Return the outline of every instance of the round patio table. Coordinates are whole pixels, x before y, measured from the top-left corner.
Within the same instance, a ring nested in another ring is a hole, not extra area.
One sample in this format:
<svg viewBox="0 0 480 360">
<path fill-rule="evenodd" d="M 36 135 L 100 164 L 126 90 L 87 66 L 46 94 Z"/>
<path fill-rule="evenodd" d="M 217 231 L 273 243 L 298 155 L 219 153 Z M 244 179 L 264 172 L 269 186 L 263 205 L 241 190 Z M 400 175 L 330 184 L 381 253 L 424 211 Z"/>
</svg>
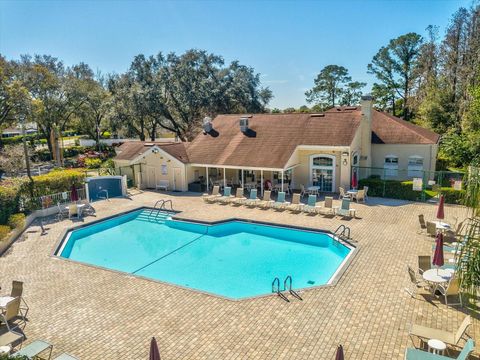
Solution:
<svg viewBox="0 0 480 360">
<path fill-rule="evenodd" d="M 428 282 L 438 284 L 445 283 L 449 281 L 452 277 L 454 273 L 454 269 L 438 269 L 434 268 L 436 269 L 430 269 L 426 271 L 422 274 L 423 279 Z"/>
<path fill-rule="evenodd" d="M 436 228 L 439 230 L 447 230 L 451 229 L 451 226 L 447 223 L 439 221 L 434 221 L 435 225 L 436 223 Z"/>
<path fill-rule="evenodd" d="M 307 192 L 312 195 L 318 195 L 320 188 L 319 186 L 310 186 L 307 188 Z"/>
</svg>

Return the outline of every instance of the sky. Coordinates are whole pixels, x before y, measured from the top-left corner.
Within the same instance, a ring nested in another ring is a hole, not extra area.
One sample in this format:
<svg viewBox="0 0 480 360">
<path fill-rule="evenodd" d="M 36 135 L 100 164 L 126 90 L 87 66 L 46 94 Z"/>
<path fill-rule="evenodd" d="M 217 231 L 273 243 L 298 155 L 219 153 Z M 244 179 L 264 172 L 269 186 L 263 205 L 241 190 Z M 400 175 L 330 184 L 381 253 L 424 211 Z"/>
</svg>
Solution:
<svg viewBox="0 0 480 360">
<path fill-rule="evenodd" d="M 268 105 L 272 108 L 298 107 L 306 103 L 304 92 L 313 86 L 313 80 L 324 66 L 334 64 L 345 66 L 354 80 L 368 82 L 367 91 L 375 79 L 367 73 L 367 65 L 380 47 L 388 44 L 389 40 L 408 32 L 416 32 L 424 36 L 427 25 L 438 25 L 442 36 L 452 14 L 461 6 L 471 6 L 471 0 L 425 0 L 287 1 L 200 1 L 150 1 L 78 0 L 36 1 L 20 0 L 12 1 L 0 0 L 0 53 L 8 59 L 18 59 L 21 54 L 48 54 L 60 58 L 67 66 L 86 61 L 94 70 L 105 73 L 126 71 L 135 55 L 142 53 L 146 55 L 174 52 L 180 54 L 191 48 L 203 49 L 222 56 L 226 63 L 236 60 L 245 65 L 252 66 L 261 76 L 262 84 L 272 89 L 274 97 Z"/>
</svg>

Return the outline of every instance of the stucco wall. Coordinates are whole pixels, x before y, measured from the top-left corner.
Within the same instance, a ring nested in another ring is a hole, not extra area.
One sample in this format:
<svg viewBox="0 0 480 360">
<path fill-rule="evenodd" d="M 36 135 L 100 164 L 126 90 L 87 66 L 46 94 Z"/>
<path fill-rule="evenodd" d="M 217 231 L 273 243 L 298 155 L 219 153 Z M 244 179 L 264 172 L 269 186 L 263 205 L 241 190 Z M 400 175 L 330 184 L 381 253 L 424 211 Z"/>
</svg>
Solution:
<svg viewBox="0 0 480 360">
<path fill-rule="evenodd" d="M 372 167 L 383 168 L 385 156 L 390 155 L 394 155 L 398 157 L 398 169 L 408 169 L 408 160 L 410 156 L 421 156 L 424 160 L 423 162 L 424 170 L 433 171 L 435 170 L 435 165 L 438 148 L 438 145 L 434 144 L 421 145 L 401 144 L 372 144 Z"/>
<path fill-rule="evenodd" d="M 169 156 L 163 152 L 158 153 L 148 153 L 142 161 L 142 181 L 144 186 L 148 188 L 155 188 L 155 185 L 158 184 L 160 180 L 169 180 L 169 190 L 186 191 L 187 189 L 185 164 L 182 163 Z M 167 174 L 162 173 L 162 165 L 166 166 Z"/>
</svg>

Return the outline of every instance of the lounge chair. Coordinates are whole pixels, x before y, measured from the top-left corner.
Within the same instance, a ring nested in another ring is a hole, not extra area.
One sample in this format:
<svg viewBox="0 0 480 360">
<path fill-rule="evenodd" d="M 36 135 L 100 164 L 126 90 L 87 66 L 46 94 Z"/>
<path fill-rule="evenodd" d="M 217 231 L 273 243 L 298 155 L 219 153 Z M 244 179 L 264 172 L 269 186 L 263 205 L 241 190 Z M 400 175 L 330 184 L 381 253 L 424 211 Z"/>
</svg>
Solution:
<svg viewBox="0 0 480 360">
<path fill-rule="evenodd" d="M 335 212 L 333 205 L 333 197 L 326 196 L 325 198 L 324 205 L 323 209 L 325 209 L 324 213 L 329 214 L 334 214 Z"/>
<path fill-rule="evenodd" d="M 455 333 L 442 330 L 438 329 L 431 328 L 421 325 L 413 324 L 409 332 L 409 336 L 410 336 L 413 343 L 413 337 L 419 338 L 423 340 L 428 339 L 437 339 L 442 341 L 448 345 L 454 346 L 458 346 L 459 341 L 465 336 L 465 332 L 471 324 L 471 317 L 467 315 Z"/>
<path fill-rule="evenodd" d="M 405 354 L 405 360 L 452 360 L 452 358 L 427 352 L 419 349 L 407 348 Z M 456 359 L 459 360 L 467 360 L 469 356 L 474 350 L 474 341 L 469 338 L 464 347 Z"/>
<path fill-rule="evenodd" d="M 213 188 L 212 192 L 211 194 L 205 193 L 202 195 L 202 199 L 206 202 L 213 202 L 215 198 L 219 197 L 222 195 L 218 192 L 220 191 L 220 187 L 219 185 L 215 185 Z"/>
<path fill-rule="evenodd" d="M 25 319 L 22 314 L 20 310 L 21 298 L 19 297 L 15 297 L 7 303 L 0 314 L 0 323 L 4 323 L 9 331 L 13 330 L 13 329 L 18 327 L 22 324 L 25 324 Z M 11 321 L 18 317 L 20 317 L 21 321 L 20 323 L 17 323 L 13 326 L 9 325 Z"/>
<path fill-rule="evenodd" d="M 242 204 L 247 199 L 244 195 L 244 188 L 240 187 L 241 188 L 237 188 L 235 197 L 230 200 L 230 203 L 238 204 Z"/>
<path fill-rule="evenodd" d="M 319 213 L 321 210 L 321 206 L 317 206 L 316 204 L 317 200 L 317 196 L 315 195 L 309 195 L 308 197 L 307 204 L 302 207 L 302 211 L 308 213 Z"/>
<path fill-rule="evenodd" d="M 306 194 L 307 196 L 307 193 L 304 185 L 302 184 L 301 183 L 300 188 L 301 189 L 300 196 L 301 198 L 305 196 Z"/>
<path fill-rule="evenodd" d="M 271 199 L 271 191 L 269 190 L 265 190 L 264 193 L 263 199 L 259 202 L 257 204 L 258 207 L 265 208 L 269 208 L 274 201 L 272 200 Z"/>
<path fill-rule="evenodd" d="M 364 195 L 366 202 L 368 199 L 368 191 L 369 187 L 368 186 L 364 186 L 363 191 L 364 189 Z"/>
<path fill-rule="evenodd" d="M 39 354 L 40 354 L 48 350 L 49 350 L 49 354 L 47 359 L 51 358 L 52 351 L 53 349 L 53 345 L 45 341 L 41 340 L 37 340 L 33 342 L 24 347 L 14 354 L 14 355 L 18 357 L 22 357 L 23 356 L 28 358 L 29 359 L 37 358 Z"/>
<path fill-rule="evenodd" d="M 303 204 L 302 205 L 300 201 L 301 197 L 301 193 L 296 193 L 292 195 L 292 202 L 288 205 L 285 208 L 291 211 L 301 211 L 301 207 Z"/>
<path fill-rule="evenodd" d="M 249 198 L 244 201 L 243 204 L 247 206 L 255 206 L 260 200 L 257 196 L 258 191 L 255 187 L 250 190 L 250 194 Z"/>
<path fill-rule="evenodd" d="M 409 277 L 411 288 L 405 288 L 405 290 L 411 297 L 415 298 L 417 294 L 418 290 L 418 288 L 426 288 L 430 286 L 427 283 L 422 280 L 418 279 L 415 272 L 411 267 L 407 265 L 407 269 Z"/>
<path fill-rule="evenodd" d="M 62 354 L 54 358 L 53 360 L 78 360 L 77 358 L 73 356 L 66 353 L 62 353 Z"/>
<path fill-rule="evenodd" d="M 419 213 L 418 218 L 420 226 L 420 231 L 418 233 L 422 235 L 427 227 L 425 221 L 424 215 Z"/>
<path fill-rule="evenodd" d="M 272 207 L 276 209 L 283 209 L 291 203 L 286 201 L 285 202 L 285 197 L 286 193 L 281 191 L 279 191 L 277 196 L 277 200 L 271 204 L 271 208 Z"/>
<path fill-rule="evenodd" d="M 426 226 L 427 230 L 427 234 L 430 236 L 435 237 L 437 233 L 436 224 L 433 222 L 427 221 Z"/>
<path fill-rule="evenodd" d="M 82 216 L 87 215 L 85 216 L 91 215 L 93 215 L 92 216 L 96 214 L 96 210 L 95 209 L 91 204 L 88 199 L 84 199 L 79 202 L 80 204 L 84 204 L 84 206 L 81 210 L 81 212 Z"/>
<path fill-rule="evenodd" d="M 356 210 L 352 208 L 350 208 L 350 204 L 351 200 L 348 198 L 342 198 L 341 206 L 340 208 L 336 208 L 336 214 L 343 216 L 352 216 L 352 212 L 354 218 L 356 215 Z"/>
<path fill-rule="evenodd" d="M 446 306 L 447 305 L 459 305 L 463 306 L 461 293 L 460 289 L 460 285 L 457 277 L 453 276 L 447 284 L 446 286 L 445 286 L 441 284 L 437 285 L 436 290 L 440 292 L 443 297 L 444 297 Z M 458 296 L 459 300 L 459 302 L 453 303 L 452 302 L 448 303 L 448 297 L 450 296 Z"/>
<path fill-rule="evenodd" d="M 69 218 L 72 218 L 75 214 L 78 218 L 79 214 L 77 204 L 73 203 L 71 204 L 70 204 L 68 208 L 69 214 Z"/>
<path fill-rule="evenodd" d="M 432 262 L 431 261 L 431 256 L 427 255 L 419 255 L 418 258 L 418 273 L 421 275 L 426 271 L 430 269 L 431 269 Z"/>
<path fill-rule="evenodd" d="M 215 201 L 222 203 L 228 203 L 233 197 L 231 194 L 231 187 L 228 187 L 228 186 L 224 188 L 224 192 L 223 196 L 217 198 Z"/>
</svg>

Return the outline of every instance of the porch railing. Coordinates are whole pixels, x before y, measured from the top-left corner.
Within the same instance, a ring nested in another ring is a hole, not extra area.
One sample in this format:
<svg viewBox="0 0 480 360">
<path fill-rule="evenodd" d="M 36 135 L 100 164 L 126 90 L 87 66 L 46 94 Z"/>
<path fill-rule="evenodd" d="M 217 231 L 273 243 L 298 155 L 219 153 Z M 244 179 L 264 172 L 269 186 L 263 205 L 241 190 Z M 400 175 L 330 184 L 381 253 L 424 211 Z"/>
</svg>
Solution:
<svg viewBox="0 0 480 360">
<path fill-rule="evenodd" d="M 75 199 L 75 197 L 72 197 L 72 191 L 67 191 L 63 192 L 57 193 L 41 196 L 35 199 L 34 203 L 38 204 L 38 209 L 45 209 L 54 206 L 58 204 L 65 204 L 73 202 Z M 86 199 L 85 188 L 76 188 L 77 197 L 76 195 L 76 200 L 82 200 Z"/>
</svg>

